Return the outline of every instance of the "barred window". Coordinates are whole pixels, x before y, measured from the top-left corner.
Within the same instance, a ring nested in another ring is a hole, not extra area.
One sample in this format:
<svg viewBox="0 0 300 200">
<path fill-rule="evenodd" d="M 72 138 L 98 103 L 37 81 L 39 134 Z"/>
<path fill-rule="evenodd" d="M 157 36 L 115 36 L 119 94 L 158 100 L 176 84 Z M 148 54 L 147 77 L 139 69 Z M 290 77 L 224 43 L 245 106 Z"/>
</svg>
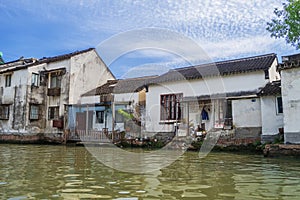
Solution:
<svg viewBox="0 0 300 200">
<path fill-rule="evenodd" d="M 53 107 L 49 107 L 48 112 L 48 118 L 49 120 L 54 119 L 58 119 L 59 117 L 59 106 L 55 106 Z"/>
<path fill-rule="evenodd" d="M 181 94 L 169 94 L 165 95 L 161 95 L 161 106 L 160 119 L 163 120 L 181 120 L 182 118 L 182 111 L 180 105 L 181 100 L 183 95 Z"/>
<path fill-rule="evenodd" d="M 39 118 L 39 105 L 30 105 L 30 114 L 29 119 L 32 120 L 38 120 Z"/>
<path fill-rule="evenodd" d="M 2 104 L 1 106 L 0 104 L 0 119 L 3 120 L 8 120 L 9 119 L 9 115 L 10 107 L 11 106 L 7 105 Z"/>
</svg>

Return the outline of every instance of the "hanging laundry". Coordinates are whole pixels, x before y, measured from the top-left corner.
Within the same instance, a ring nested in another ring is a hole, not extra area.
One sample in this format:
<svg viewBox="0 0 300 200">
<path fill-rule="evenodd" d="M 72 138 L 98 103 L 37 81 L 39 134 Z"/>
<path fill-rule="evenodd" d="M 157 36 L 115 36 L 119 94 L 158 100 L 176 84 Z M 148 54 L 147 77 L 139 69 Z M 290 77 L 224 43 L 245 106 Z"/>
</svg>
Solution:
<svg viewBox="0 0 300 200">
<path fill-rule="evenodd" d="M 208 112 L 203 108 L 201 114 L 202 120 L 209 120 Z"/>
</svg>

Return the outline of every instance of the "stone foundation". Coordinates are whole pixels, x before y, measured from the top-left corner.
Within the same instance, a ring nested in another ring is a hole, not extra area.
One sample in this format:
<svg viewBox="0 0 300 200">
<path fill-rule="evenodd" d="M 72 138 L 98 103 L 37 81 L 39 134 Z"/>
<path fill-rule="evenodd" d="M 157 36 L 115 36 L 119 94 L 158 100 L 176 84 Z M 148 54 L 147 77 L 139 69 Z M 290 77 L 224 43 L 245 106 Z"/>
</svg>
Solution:
<svg viewBox="0 0 300 200">
<path fill-rule="evenodd" d="M 30 144 L 41 144 L 45 143 L 60 144 L 64 143 L 64 138 L 62 137 L 52 137 L 46 136 L 43 134 L 31 135 L 13 134 L 0 134 L 0 143 L 11 143 Z"/>
<path fill-rule="evenodd" d="M 264 149 L 263 152 L 265 157 L 282 156 L 300 156 L 300 145 L 296 145 L 278 144 L 267 144 Z"/>
</svg>

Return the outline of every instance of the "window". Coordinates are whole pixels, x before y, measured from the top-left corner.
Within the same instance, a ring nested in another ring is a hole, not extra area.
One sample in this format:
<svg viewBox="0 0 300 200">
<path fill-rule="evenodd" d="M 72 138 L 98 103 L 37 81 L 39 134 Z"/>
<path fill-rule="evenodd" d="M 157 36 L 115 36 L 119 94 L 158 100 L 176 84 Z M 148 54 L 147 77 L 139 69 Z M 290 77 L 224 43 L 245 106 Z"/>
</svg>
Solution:
<svg viewBox="0 0 300 200">
<path fill-rule="evenodd" d="M 39 118 L 39 105 L 30 105 L 30 114 L 29 119 L 32 120 L 38 120 Z"/>
<path fill-rule="evenodd" d="M 60 88 L 61 86 L 61 78 L 62 78 L 61 74 L 57 72 L 58 73 L 51 73 L 50 76 L 50 88 Z"/>
<path fill-rule="evenodd" d="M 104 111 L 96 111 L 96 123 L 104 123 Z"/>
<path fill-rule="evenodd" d="M 32 73 L 31 80 L 31 85 L 33 86 L 37 86 L 35 87 L 39 86 L 39 74 L 35 73 Z"/>
<path fill-rule="evenodd" d="M 182 119 L 182 114 L 180 104 L 180 102 L 182 98 L 182 94 L 170 94 L 166 95 L 161 95 L 161 111 L 160 116 L 161 120 L 178 120 Z"/>
<path fill-rule="evenodd" d="M 9 118 L 9 107 L 10 109 L 9 105 L 0 105 L 0 119 L 4 120 L 8 120 Z"/>
<path fill-rule="evenodd" d="M 277 114 L 282 113 L 283 113 L 283 108 L 282 97 L 278 97 L 276 98 L 277 110 Z"/>
<path fill-rule="evenodd" d="M 54 106 L 56 107 L 49 107 L 48 112 L 48 118 L 49 120 L 54 119 L 58 119 L 59 115 L 59 106 Z"/>
<path fill-rule="evenodd" d="M 10 74 L 9 74 L 5 76 L 5 87 L 10 87 L 11 85 L 11 79 L 12 75 Z"/>
</svg>

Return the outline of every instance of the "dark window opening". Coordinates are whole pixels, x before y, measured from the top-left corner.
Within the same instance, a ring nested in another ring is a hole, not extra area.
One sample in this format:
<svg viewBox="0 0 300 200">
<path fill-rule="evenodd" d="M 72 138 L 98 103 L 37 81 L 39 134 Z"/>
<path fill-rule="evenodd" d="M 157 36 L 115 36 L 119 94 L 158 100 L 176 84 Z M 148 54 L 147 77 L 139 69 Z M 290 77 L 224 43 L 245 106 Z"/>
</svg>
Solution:
<svg viewBox="0 0 300 200">
<path fill-rule="evenodd" d="M 29 119 L 32 120 L 38 120 L 39 118 L 39 105 L 30 105 L 30 114 Z"/>
<path fill-rule="evenodd" d="M 3 120 L 8 120 L 9 119 L 9 115 L 10 107 L 9 105 L 0 105 L 0 119 Z"/>
<path fill-rule="evenodd" d="M 11 85 L 11 80 L 12 76 L 13 75 L 9 74 L 5 76 L 5 87 L 10 87 Z"/>
<path fill-rule="evenodd" d="M 104 123 L 104 111 L 96 111 L 96 123 Z"/>
<path fill-rule="evenodd" d="M 277 114 L 282 113 L 283 113 L 283 108 L 282 97 L 278 97 L 276 98 L 277 100 Z"/>
<path fill-rule="evenodd" d="M 49 120 L 54 119 L 58 119 L 59 117 L 59 106 L 54 106 L 56 107 L 49 107 L 48 112 L 48 118 Z"/>
</svg>

